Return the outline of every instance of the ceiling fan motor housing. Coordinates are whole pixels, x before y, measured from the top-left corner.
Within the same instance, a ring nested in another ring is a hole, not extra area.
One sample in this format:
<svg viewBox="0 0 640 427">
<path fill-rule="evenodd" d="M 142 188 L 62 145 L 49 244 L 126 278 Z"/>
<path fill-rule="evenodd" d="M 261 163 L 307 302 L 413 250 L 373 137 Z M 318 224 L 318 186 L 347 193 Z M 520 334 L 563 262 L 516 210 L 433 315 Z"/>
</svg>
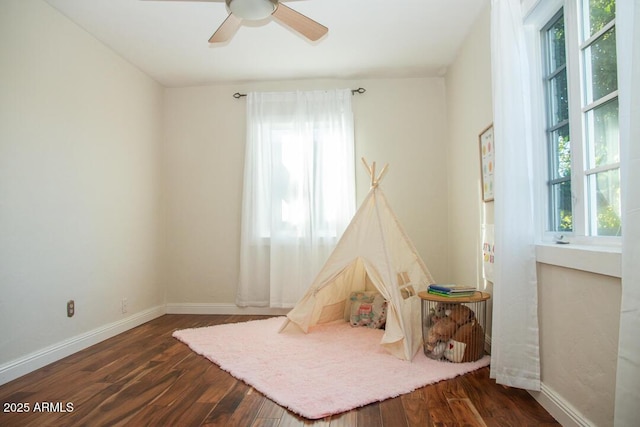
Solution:
<svg viewBox="0 0 640 427">
<path fill-rule="evenodd" d="M 278 0 L 226 0 L 226 3 L 231 12 L 238 17 L 247 20 L 260 20 L 269 17 L 277 9 Z"/>
</svg>

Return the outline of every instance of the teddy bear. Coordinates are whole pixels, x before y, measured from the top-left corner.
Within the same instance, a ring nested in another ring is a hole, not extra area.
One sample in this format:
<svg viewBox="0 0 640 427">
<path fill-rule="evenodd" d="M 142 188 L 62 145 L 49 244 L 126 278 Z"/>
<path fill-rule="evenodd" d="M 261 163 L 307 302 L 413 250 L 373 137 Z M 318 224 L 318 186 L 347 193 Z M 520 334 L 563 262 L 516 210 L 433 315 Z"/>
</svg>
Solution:
<svg viewBox="0 0 640 427">
<path fill-rule="evenodd" d="M 478 360 L 484 355 L 484 331 L 481 325 L 474 319 L 457 329 L 449 343 L 454 346 L 458 343 L 464 344 L 463 357 L 455 356 L 457 360 L 451 360 L 457 362 L 469 362 Z"/>
<path fill-rule="evenodd" d="M 449 317 L 445 316 L 436 320 L 429 329 L 425 341 L 425 346 L 426 354 L 434 358 L 441 358 L 444 348 L 435 351 L 439 344 L 448 342 L 454 334 L 458 327 L 455 321 Z"/>
<path fill-rule="evenodd" d="M 439 303 L 438 304 L 430 308 L 429 313 L 426 317 L 425 322 L 425 327 L 429 328 L 439 320 L 446 316 L 446 308 L 445 304 Z"/>
<path fill-rule="evenodd" d="M 462 326 L 471 320 L 475 317 L 475 313 L 468 307 L 464 305 L 460 304 L 454 304 L 448 311 L 448 317 L 455 321 L 458 326 Z"/>
</svg>

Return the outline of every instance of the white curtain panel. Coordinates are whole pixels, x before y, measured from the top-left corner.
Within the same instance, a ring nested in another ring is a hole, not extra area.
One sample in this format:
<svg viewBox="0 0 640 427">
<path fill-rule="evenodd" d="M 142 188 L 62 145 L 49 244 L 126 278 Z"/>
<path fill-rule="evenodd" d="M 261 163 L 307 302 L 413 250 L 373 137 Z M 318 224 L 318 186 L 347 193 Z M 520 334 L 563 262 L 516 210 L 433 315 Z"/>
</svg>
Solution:
<svg viewBox="0 0 640 427">
<path fill-rule="evenodd" d="M 240 271 L 236 302 L 240 306 L 293 307 L 309 286 L 336 244 L 355 212 L 355 166 L 353 118 L 350 89 L 324 91 L 249 93 L 247 99 L 247 126 L 241 235 Z"/>
<path fill-rule="evenodd" d="M 636 425 L 640 422 L 640 337 L 640 125 L 640 2 L 636 0 L 619 0 L 616 6 L 616 36 L 617 42 L 619 102 L 621 157 L 621 186 L 623 195 L 622 293 L 615 407 L 614 425 L 621 427 Z"/>
<path fill-rule="evenodd" d="M 491 21 L 491 37 L 495 157 L 494 209 L 495 215 L 495 245 L 491 377 L 501 384 L 531 390 L 540 390 L 539 332 L 537 310 L 537 288 L 533 199 L 532 128 L 530 109 L 531 103 L 529 69 L 520 0 L 492 0 Z"/>
</svg>

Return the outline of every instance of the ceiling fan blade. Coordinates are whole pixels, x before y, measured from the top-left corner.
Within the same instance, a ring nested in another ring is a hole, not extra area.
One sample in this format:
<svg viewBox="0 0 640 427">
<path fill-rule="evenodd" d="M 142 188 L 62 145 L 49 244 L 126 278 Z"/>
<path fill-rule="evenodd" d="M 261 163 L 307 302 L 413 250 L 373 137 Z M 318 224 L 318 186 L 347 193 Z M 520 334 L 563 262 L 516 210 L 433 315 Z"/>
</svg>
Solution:
<svg viewBox="0 0 640 427">
<path fill-rule="evenodd" d="M 225 20 L 209 39 L 209 43 L 216 43 L 225 42 L 231 39 L 239 27 L 242 21 L 241 19 L 230 13 Z"/>
<path fill-rule="evenodd" d="M 272 16 L 302 35 L 311 41 L 315 41 L 321 38 L 328 32 L 328 28 L 300 13 L 279 2 L 278 6 Z"/>
</svg>

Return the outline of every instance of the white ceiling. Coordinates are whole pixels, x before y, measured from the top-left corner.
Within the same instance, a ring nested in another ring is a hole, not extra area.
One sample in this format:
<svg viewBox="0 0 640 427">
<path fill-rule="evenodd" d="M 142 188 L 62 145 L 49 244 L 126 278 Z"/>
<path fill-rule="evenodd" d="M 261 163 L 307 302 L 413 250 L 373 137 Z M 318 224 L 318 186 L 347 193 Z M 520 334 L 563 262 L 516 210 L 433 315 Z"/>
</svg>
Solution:
<svg viewBox="0 0 640 427">
<path fill-rule="evenodd" d="M 288 6 L 328 27 L 329 33 L 316 43 L 310 42 L 270 18 L 260 22 L 244 23 L 230 42 L 223 45 L 210 45 L 207 40 L 228 15 L 225 3 L 217 1 L 89 0 L 44 0 L 166 87 L 196 86 L 215 83 L 318 78 L 361 78 L 441 76 L 454 58 L 470 27 L 488 0 L 318 0 L 288 1 Z"/>
</svg>

